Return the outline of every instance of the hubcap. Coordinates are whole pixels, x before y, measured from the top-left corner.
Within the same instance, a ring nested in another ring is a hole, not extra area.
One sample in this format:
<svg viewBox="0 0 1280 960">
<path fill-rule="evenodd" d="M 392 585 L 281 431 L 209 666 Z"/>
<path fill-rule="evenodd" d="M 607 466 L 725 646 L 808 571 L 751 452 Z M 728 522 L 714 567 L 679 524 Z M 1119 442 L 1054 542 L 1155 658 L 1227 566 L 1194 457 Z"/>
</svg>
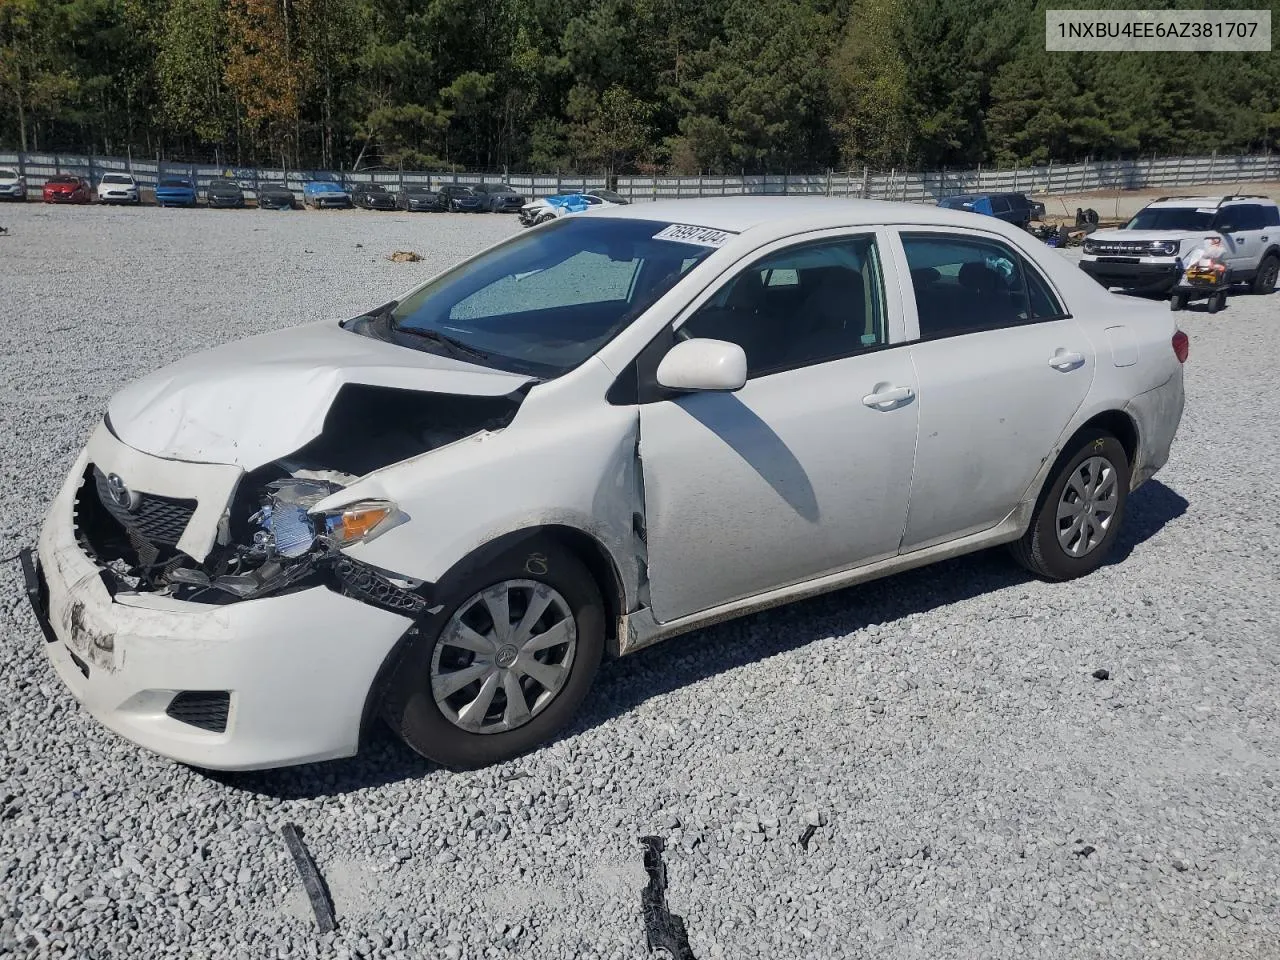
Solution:
<svg viewBox="0 0 1280 960">
<path fill-rule="evenodd" d="M 1093 456 L 1078 465 L 1068 479 L 1057 508 L 1057 535 L 1060 546 L 1069 557 L 1080 558 L 1095 550 L 1106 536 L 1111 526 L 1117 506 L 1119 491 L 1115 467 L 1105 457 Z"/>
<path fill-rule="evenodd" d="M 550 586 L 530 580 L 508 580 L 480 591 L 461 605 L 444 628 L 433 652 L 430 678 L 434 700 L 445 717 L 462 729 L 472 733 L 488 734 L 508 731 L 528 723 L 552 702 L 569 678 L 576 649 L 576 625 L 568 602 Z"/>
</svg>

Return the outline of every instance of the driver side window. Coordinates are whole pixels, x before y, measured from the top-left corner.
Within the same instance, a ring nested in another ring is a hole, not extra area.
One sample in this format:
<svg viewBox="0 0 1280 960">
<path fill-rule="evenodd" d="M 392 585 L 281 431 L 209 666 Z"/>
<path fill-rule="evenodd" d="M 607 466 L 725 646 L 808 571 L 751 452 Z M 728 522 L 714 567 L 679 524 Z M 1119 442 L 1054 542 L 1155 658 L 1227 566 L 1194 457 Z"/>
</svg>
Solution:
<svg viewBox="0 0 1280 960">
<path fill-rule="evenodd" d="M 746 354 L 749 379 L 844 357 L 887 343 L 882 276 L 874 235 L 860 235 L 797 245 L 764 257 L 728 281 L 675 332 L 678 339 L 709 338 L 740 344 Z"/>
</svg>

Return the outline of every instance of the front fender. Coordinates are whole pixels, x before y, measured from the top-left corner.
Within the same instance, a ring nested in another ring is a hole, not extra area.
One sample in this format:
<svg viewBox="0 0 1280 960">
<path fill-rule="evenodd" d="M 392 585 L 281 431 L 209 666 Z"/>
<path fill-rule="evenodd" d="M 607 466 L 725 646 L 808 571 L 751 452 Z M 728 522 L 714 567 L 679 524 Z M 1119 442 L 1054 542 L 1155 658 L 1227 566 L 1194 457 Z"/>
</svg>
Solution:
<svg viewBox="0 0 1280 960">
<path fill-rule="evenodd" d="M 511 533 L 549 525 L 569 527 L 593 538 L 610 556 L 622 582 L 624 609 L 632 609 L 638 594 L 640 567 L 635 518 L 644 512 L 637 447 L 639 416 L 634 407 L 608 405 L 602 398 L 612 375 L 595 359 L 574 374 L 533 389 L 508 427 L 494 432 L 482 432 L 371 473 L 314 508 L 327 509 L 364 498 L 389 499 L 409 518 L 380 536 L 346 549 L 353 558 L 399 574 L 433 583 L 439 582 L 453 567 L 486 544 Z M 598 401 L 586 402 L 579 393 L 583 380 L 594 381 L 589 393 L 600 387 Z"/>
</svg>

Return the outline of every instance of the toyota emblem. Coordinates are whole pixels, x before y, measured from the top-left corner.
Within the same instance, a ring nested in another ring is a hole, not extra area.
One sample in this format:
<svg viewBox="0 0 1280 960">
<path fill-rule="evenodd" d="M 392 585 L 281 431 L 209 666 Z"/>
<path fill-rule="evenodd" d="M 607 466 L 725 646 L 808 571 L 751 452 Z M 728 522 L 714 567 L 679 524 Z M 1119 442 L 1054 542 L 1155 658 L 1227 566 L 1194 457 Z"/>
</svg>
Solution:
<svg viewBox="0 0 1280 960">
<path fill-rule="evenodd" d="M 107 491 L 113 502 L 121 508 L 131 512 L 137 509 L 140 502 L 140 497 L 126 486 L 122 478 L 118 474 L 112 473 L 106 477 Z"/>
</svg>

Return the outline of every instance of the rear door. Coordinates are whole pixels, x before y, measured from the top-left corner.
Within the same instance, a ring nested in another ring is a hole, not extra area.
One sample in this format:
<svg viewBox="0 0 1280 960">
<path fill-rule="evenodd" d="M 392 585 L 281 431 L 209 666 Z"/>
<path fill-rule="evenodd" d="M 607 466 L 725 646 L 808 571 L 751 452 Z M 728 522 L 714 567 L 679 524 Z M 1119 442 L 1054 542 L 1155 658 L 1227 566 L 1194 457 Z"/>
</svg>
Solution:
<svg viewBox="0 0 1280 960">
<path fill-rule="evenodd" d="M 898 253 L 910 275 L 914 311 L 908 311 L 908 324 L 915 339 L 910 348 L 919 384 L 919 441 L 902 550 L 906 552 L 986 530 L 998 524 L 1028 493 L 1028 487 L 1089 391 L 1094 371 L 1094 352 L 1089 340 L 1042 274 L 1002 239 L 976 231 L 916 228 L 901 232 Z"/>
</svg>

